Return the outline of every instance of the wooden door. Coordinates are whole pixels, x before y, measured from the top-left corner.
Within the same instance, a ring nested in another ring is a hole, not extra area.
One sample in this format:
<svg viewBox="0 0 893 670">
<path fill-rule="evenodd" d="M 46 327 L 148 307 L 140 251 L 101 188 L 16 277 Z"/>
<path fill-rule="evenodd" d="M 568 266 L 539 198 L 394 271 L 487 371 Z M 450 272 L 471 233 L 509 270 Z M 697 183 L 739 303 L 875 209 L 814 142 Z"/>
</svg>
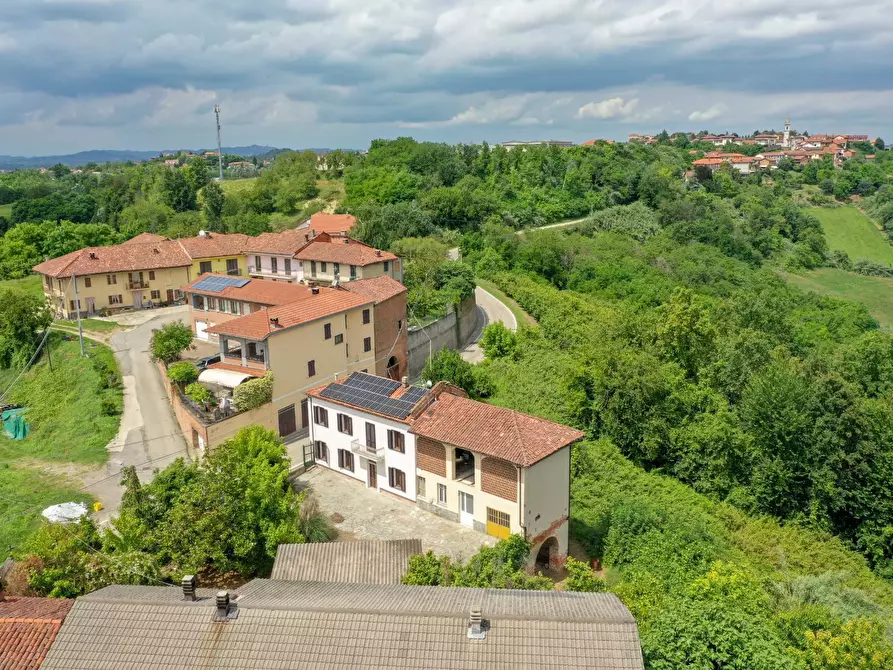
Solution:
<svg viewBox="0 0 893 670">
<path fill-rule="evenodd" d="M 166 294 L 167 298 L 167 302 L 170 304 L 174 302 L 174 294 L 172 289 L 167 289 Z"/>
<path fill-rule="evenodd" d="M 377 464 L 373 461 L 368 461 L 368 478 L 367 483 L 370 488 L 377 488 Z"/>
<path fill-rule="evenodd" d="M 306 429 L 309 425 L 309 402 L 306 398 L 301 401 L 301 428 Z"/>
<path fill-rule="evenodd" d="M 279 432 L 280 436 L 283 437 L 290 435 L 296 432 L 296 420 L 295 407 L 293 404 L 280 410 L 278 414 Z"/>
</svg>

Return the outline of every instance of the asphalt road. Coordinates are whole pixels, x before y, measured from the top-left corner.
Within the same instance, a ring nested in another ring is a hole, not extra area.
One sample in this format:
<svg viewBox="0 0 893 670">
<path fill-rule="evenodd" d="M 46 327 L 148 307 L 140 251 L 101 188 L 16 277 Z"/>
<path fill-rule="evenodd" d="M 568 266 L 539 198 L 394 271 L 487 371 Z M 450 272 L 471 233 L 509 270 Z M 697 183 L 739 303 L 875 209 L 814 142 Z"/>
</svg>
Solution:
<svg viewBox="0 0 893 670">
<path fill-rule="evenodd" d="M 478 315 L 478 326 L 470 342 L 461 352 L 462 358 L 471 363 L 481 363 L 485 357 L 482 349 L 478 343 L 483 329 L 488 323 L 501 322 L 508 328 L 513 331 L 517 330 L 518 325 L 515 317 L 511 310 L 494 296 L 482 288 L 477 286 L 475 293 Z"/>
<path fill-rule="evenodd" d="M 124 466 L 136 466 L 141 481 L 150 481 L 154 469 L 165 467 L 178 457 L 187 456 L 186 445 L 164 390 L 160 376 L 150 358 L 148 347 L 152 330 L 166 323 L 178 320 L 188 314 L 188 307 L 171 308 L 130 330 L 112 335 L 109 342 L 119 363 L 124 383 L 124 409 L 118 435 L 109 445 L 109 459 L 104 466 L 84 476 L 84 483 L 104 508 L 96 517 L 101 523 L 117 513 L 123 492 L 120 482 L 120 472 Z"/>
</svg>

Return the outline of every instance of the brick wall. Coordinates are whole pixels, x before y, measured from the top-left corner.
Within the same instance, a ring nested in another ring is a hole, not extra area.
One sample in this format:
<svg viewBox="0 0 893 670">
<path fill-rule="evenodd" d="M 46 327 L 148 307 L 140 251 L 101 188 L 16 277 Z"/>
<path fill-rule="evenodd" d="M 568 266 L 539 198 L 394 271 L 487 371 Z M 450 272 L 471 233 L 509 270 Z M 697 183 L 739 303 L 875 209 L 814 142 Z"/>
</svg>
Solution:
<svg viewBox="0 0 893 670">
<path fill-rule="evenodd" d="M 425 437 L 417 436 L 416 444 L 417 458 L 417 468 L 439 475 L 446 478 L 446 451 L 445 447 L 441 442 L 435 441 Z"/>
<path fill-rule="evenodd" d="M 481 491 L 512 501 L 517 502 L 518 475 L 516 466 L 504 460 L 492 457 L 485 457 L 481 464 Z"/>
</svg>

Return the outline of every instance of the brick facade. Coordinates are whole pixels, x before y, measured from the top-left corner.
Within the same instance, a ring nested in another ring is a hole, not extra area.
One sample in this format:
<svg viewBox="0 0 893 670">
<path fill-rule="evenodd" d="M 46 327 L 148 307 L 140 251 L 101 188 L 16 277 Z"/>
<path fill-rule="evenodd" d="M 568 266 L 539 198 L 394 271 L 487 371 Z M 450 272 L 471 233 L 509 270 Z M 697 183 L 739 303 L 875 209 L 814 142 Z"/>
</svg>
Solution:
<svg viewBox="0 0 893 670">
<path fill-rule="evenodd" d="M 493 457 L 485 457 L 481 464 L 481 491 L 512 501 L 517 503 L 518 475 L 517 467 L 507 461 Z"/>
<path fill-rule="evenodd" d="M 446 448 L 442 443 L 425 437 L 418 436 L 416 441 L 417 461 L 417 468 L 427 471 L 442 477 L 446 477 Z"/>
</svg>

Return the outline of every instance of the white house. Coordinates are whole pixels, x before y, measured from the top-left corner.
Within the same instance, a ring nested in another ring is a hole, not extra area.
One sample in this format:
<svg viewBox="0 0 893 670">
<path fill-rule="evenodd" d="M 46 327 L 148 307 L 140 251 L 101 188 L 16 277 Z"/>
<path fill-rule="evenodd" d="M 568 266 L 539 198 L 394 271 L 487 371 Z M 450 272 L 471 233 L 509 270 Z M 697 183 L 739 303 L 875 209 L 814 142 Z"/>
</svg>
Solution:
<svg viewBox="0 0 893 670">
<path fill-rule="evenodd" d="M 282 282 L 297 283 L 304 277 L 302 263 L 295 259 L 295 253 L 310 241 L 309 232 L 294 230 L 287 230 L 277 233 L 265 233 L 249 239 L 243 252 L 247 260 L 248 274 L 253 277 Z"/>
<path fill-rule="evenodd" d="M 441 381 L 430 390 L 355 371 L 349 378 L 311 390 L 311 435 L 316 463 L 362 482 L 367 487 L 405 497 L 426 510 L 500 539 L 517 532 L 530 541 L 537 563 L 560 565 L 567 556 L 571 445 L 585 436 L 580 431 L 511 410 L 468 399 L 463 391 Z"/>
</svg>

